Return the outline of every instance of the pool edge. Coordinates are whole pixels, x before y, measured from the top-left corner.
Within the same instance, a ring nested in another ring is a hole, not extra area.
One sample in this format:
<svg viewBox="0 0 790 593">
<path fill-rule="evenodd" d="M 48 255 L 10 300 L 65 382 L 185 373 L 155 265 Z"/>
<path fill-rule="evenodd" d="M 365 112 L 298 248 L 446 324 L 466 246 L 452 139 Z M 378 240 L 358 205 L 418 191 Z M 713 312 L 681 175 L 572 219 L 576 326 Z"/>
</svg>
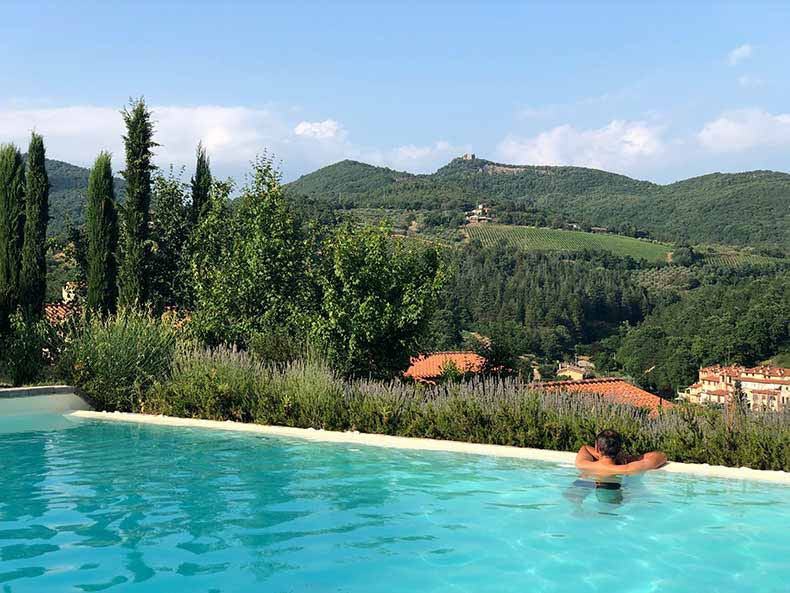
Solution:
<svg viewBox="0 0 790 593">
<path fill-rule="evenodd" d="M 570 452 L 485 444 L 478 444 L 454 441 L 394 436 L 355 432 L 342 432 L 224 421 L 216 421 L 130 413 L 77 410 L 67 414 L 79 418 L 141 423 L 155 425 L 205 428 L 302 439 L 313 441 L 344 443 L 403 449 L 453 452 L 573 464 L 576 453 Z M 790 484 L 790 473 L 776 470 L 757 470 L 743 467 L 739 468 L 670 462 L 658 472 L 690 474 L 699 476 Z"/>
</svg>

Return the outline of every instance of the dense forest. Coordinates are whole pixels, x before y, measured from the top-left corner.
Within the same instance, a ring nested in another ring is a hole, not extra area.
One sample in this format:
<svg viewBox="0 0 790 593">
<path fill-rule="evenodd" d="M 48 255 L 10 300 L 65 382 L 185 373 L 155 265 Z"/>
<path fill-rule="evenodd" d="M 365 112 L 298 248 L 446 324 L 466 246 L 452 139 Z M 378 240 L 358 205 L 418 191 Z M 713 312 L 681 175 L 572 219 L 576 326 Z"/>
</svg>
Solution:
<svg viewBox="0 0 790 593">
<path fill-rule="evenodd" d="M 501 221 L 506 223 L 547 225 L 557 221 L 572 222 L 585 226 L 601 226 L 629 235 L 645 234 L 659 240 L 777 247 L 790 250 L 790 174 L 760 171 L 732 174 L 715 173 L 663 186 L 599 170 L 575 167 L 523 166 L 503 165 L 484 160 L 457 158 L 431 175 L 416 175 L 345 160 L 304 176 L 286 187 L 288 192 L 321 200 L 344 209 L 373 207 L 423 210 L 448 213 L 457 212 L 483 201 L 495 208 Z"/>
<path fill-rule="evenodd" d="M 613 357 L 608 366 L 619 368 L 636 377 L 647 387 L 666 394 L 671 394 L 695 381 L 698 367 L 714 364 L 742 364 L 750 366 L 772 357 L 777 353 L 790 351 L 790 273 L 785 272 L 760 278 L 742 278 L 731 284 L 720 283 L 701 287 L 675 301 L 656 308 L 644 322 L 634 327 L 624 328 L 622 334 L 603 343 L 612 349 Z"/>
<path fill-rule="evenodd" d="M 441 303 L 431 323 L 425 349 L 449 349 L 459 347 L 463 342 L 463 331 L 470 331 L 505 341 L 516 355 L 531 355 L 551 361 L 573 356 L 577 345 L 590 344 L 616 331 L 621 322 L 640 322 L 650 309 L 647 291 L 636 283 L 629 271 L 635 262 L 598 253 L 586 253 L 573 256 L 527 253 L 516 251 L 503 244 L 488 249 L 472 243 L 452 253 L 452 275 L 445 288 Z"/>
</svg>

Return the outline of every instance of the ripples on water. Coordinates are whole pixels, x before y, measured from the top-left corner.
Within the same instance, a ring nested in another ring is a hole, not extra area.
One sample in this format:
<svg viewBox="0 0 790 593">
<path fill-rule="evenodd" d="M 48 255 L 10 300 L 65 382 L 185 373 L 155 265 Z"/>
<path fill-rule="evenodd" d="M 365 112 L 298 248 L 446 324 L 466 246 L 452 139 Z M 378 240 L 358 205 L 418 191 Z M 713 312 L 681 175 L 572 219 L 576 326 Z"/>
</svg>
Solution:
<svg viewBox="0 0 790 593">
<path fill-rule="evenodd" d="M 619 499 L 606 492 L 572 488 L 576 473 L 570 468 L 516 460 L 314 443 L 193 429 L 85 422 L 68 429 L 0 434 L 0 586 L 3 592 L 82 591 L 218 591 L 469 592 L 689 591 L 790 591 L 790 489 L 781 486 L 654 474 L 628 481 Z"/>
</svg>

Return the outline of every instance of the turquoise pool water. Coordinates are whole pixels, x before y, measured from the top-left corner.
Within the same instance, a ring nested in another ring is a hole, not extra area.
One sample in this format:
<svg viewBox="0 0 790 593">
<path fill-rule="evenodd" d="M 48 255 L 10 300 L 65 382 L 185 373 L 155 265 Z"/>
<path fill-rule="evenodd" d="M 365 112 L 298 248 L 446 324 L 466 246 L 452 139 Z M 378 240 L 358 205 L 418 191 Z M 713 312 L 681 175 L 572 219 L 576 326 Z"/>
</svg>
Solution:
<svg viewBox="0 0 790 593">
<path fill-rule="evenodd" d="M 328 592 L 498 592 L 777 592 L 790 590 L 790 489 L 776 485 L 653 474 L 627 482 L 619 496 L 570 486 L 577 476 L 572 468 L 517 460 L 312 443 L 224 432 L 82 421 L 71 428 L 39 429 L 0 435 L 0 591 L 7 592 L 92 591 L 189 592 L 193 591 Z"/>
</svg>

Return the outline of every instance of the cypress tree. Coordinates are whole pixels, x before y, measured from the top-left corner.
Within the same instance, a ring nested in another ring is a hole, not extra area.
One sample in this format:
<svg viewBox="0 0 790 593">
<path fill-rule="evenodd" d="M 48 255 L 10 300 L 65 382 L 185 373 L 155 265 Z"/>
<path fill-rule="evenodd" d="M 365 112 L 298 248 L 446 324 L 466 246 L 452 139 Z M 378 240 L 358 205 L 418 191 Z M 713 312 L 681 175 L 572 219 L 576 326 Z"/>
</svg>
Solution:
<svg viewBox="0 0 790 593">
<path fill-rule="evenodd" d="M 19 150 L 13 145 L 0 145 L 0 333 L 7 331 L 9 317 L 16 309 L 19 303 L 19 277 L 24 219 L 24 163 Z"/>
<path fill-rule="evenodd" d="M 122 256 L 118 279 L 119 303 L 123 306 L 132 306 L 141 305 L 148 300 L 149 276 L 147 257 L 147 245 L 150 203 L 151 199 L 152 149 L 157 145 L 153 140 L 153 124 L 150 113 L 142 97 L 121 112 L 126 126 L 126 134 L 124 138 L 126 158 L 126 170 L 122 173 L 127 183 L 126 198 L 123 210 L 123 223 Z"/>
<path fill-rule="evenodd" d="M 117 273 L 116 252 L 118 236 L 117 219 L 111 163 L 111 155 L 106 152 L 100 152 L 89 175 L 86 220 L 88 245 L 87 258 L 87 276 L 88 280 L 87 309 L 103 314 L 115 312 L 117 297 L 117 288 L 116 279 Z"/>
<path fill-rule="evenodd" d="M 20 286 L 19 292 L 21 304 L 28 317 L 40 317 L 43 311 L 46 283 L 46 232 L 49 215 L 48 199 L 49 195 L 49 183 L 45 165 L 45 149 L 42 136 L 33 132 L 29 147 L 26 166 L 25 217 L 24 235 L 21 259 Z"/>
<path fill-rule="evenodd" d="M 195 176 L 191 179 L 192 199 L 192 220 L 193 224 L 197 224 L 201 219 L 204 214 L 208 204 L 212 180 L 209 159 L 205 148 L 200 141 L 197 148 L 197 159 Z"/>
</svg>

